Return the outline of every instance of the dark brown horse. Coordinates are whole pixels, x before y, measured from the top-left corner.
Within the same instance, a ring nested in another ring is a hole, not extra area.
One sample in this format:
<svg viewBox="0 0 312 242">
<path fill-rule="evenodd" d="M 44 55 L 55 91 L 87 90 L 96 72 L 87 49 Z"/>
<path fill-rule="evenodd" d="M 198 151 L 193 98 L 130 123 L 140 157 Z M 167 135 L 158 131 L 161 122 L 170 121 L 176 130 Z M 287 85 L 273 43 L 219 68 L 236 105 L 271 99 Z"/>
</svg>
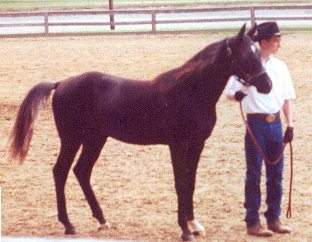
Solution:
<svg viewBox="0 0 312 242">
<path fill-rule="evenodd" d="M 255 27 L 245 35 L 245 24 L 236 36 L 224 39 L 209 45 L 180 67 L 161 74 L 151 81 L 140 81 L 127 79 L 96 72 L 85 73 L 56 83 L 48 82 L 39 83 L 31 89 L 21 104 L 12 134 L 11 156 L 22 161 L 26 157 L 32 136 L 33 125 L 41 106 L 46 100 L 50 93 L 55 90 L 52 101 L 54 117 L 61 143 L 61 149 L 53 170 L 56 190 L 58 217 L 65 227 L 65 234 L 76 234 L 74 227 L 70 222 L 67 213 L 64 188 L 71 165 L 81 145 L 83 150 L 74 168 L 74 172 L 80 184 L 94 216 L 99 222 L 102 228 L 107 228 L 108 224 L 98 203 L 90 184 L 90 178 L 92 170 L 108 137 L 112 137 L 123 142 L 142 145 L 165 144 L 170 148 L 178 200 L 178 222 L 183 232 L 182 240 L 193 240 L 193 233 L 204 233 L 204 227 L 194 219 L 193 206 L 193 195 L 195 184 L 197 166 L 206 139 L 210 136 L 216 121 L 216 104 L 230 76 L 235 75 L 241 79 L 244 85 L 254 85 L 260 93 L 268 93 L 271 89 L 271 81 L 262 66 L 260 56 L 250 37 L 254 33 Z"/>
</svg>

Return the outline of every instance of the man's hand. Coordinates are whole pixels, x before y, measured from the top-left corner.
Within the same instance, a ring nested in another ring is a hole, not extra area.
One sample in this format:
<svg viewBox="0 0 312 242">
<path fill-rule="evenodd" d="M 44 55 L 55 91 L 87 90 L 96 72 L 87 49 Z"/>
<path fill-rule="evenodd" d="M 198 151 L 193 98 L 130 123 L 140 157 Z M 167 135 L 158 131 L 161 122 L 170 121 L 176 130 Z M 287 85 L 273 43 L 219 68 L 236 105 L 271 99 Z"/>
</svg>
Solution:
<svg viewBox="0 0 312 242">
<path fill-rule="evenodd" d="M 292 141 L 293 139 L 293 127 L 287 127 L 286 132 L 285 130 L 283 142 L 286 143 L 288 143 Z"/>
<path fill-rule="evenodd" d="M 247 94 L 246 94 L 241 91 L 237 91 L 236 93 L 235 91 L 234 99 L 239 102 L 242 101 L 245 96 L 247 96 Z"/>
</svg>

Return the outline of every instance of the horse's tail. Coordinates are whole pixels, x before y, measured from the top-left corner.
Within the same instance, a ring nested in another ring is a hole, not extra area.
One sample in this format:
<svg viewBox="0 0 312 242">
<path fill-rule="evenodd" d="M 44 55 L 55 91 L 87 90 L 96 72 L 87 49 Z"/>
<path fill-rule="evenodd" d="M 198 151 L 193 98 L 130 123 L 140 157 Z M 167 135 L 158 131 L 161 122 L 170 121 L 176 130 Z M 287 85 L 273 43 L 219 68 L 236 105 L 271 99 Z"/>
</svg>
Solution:
<svg viewBox="0 0 312 242">
<path fill-rule="evenodd" d="M 33 132 L 33 126 L 36 119 L 40 110 L 47 100 L 50 95 L 51 91 L 55 89 L 58 86 L 59 82 L 55 83 L 51 82 L 41 82 L 33 87 L 28 93 L 21 104 L 18 111 L 16 120 L 13 128 L 11 133 L 10 142 L 10 159 L 18 159 L 22 164 L 28 152 Z"/>
</svg>

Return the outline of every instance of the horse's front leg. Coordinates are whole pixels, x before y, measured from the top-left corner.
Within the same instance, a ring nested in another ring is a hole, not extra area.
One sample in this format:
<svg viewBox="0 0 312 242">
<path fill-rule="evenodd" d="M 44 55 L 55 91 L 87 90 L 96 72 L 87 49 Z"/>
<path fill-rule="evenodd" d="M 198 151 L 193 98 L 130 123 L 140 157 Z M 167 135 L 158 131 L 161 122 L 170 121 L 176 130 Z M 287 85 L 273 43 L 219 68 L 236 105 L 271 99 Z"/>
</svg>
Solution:
<svg viewBox="0 0 312 242">
<path fill-rule="evenodd" d="M 175 182 L 175 188 L 177 193 L 178 201 L 178 223 L 182 230 L 181 240 L 186 241 L 193 241 L 194 237 L 188 227 L 187 220 L 187 203 L 188 181 L 187 162 L 186 164 L 187 156 L 187 151 L 188 149 L 186 145 L 182 144 L 178 145 L 179 144 L 169 145 L 170 149 L 173 167 Z"/>
<path fill-rule="evenodd" d="M 204 226 L 199 223 L 194 217 L 193 204 L 193 196 L 195 188 L 196 178 L 196 174 L 201 152 L 202 152 L 204 145 L 204 141 L 202 141 L 197 144 L 193 144 L 189 147 L 188 151 L 187 168 L 188 185 L 187 200 L 186 198 L 187 206 L 187 215 L 188 225 L 191 230 L 192 233 L 197 236 L 204 236 L 205 234 L 205 230 Z"/>
</svg>

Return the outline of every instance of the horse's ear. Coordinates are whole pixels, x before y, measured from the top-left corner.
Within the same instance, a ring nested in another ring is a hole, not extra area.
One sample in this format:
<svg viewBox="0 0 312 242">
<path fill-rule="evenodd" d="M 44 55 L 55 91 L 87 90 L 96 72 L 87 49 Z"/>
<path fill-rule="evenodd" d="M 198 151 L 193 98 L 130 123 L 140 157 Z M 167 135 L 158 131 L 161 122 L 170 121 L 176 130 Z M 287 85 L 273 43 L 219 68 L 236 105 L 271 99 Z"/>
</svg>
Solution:
<svg viewBox="0 0 312 242">
<path fill-rule="evenodd" d="M 240 41 L 245 33 L 246 27 L 246 23 L 245 23 L 240 30 L 237 36 L 239 40 L 240 38 Z"/>
<path fill-rule="evenodd" d="M 257 24 L 256 21 L 252 28 L 248 31 L 247 35 L 248 35 L 252 40 L 254 35 L 256 32 L 257 28 Z"/>
</svg>

